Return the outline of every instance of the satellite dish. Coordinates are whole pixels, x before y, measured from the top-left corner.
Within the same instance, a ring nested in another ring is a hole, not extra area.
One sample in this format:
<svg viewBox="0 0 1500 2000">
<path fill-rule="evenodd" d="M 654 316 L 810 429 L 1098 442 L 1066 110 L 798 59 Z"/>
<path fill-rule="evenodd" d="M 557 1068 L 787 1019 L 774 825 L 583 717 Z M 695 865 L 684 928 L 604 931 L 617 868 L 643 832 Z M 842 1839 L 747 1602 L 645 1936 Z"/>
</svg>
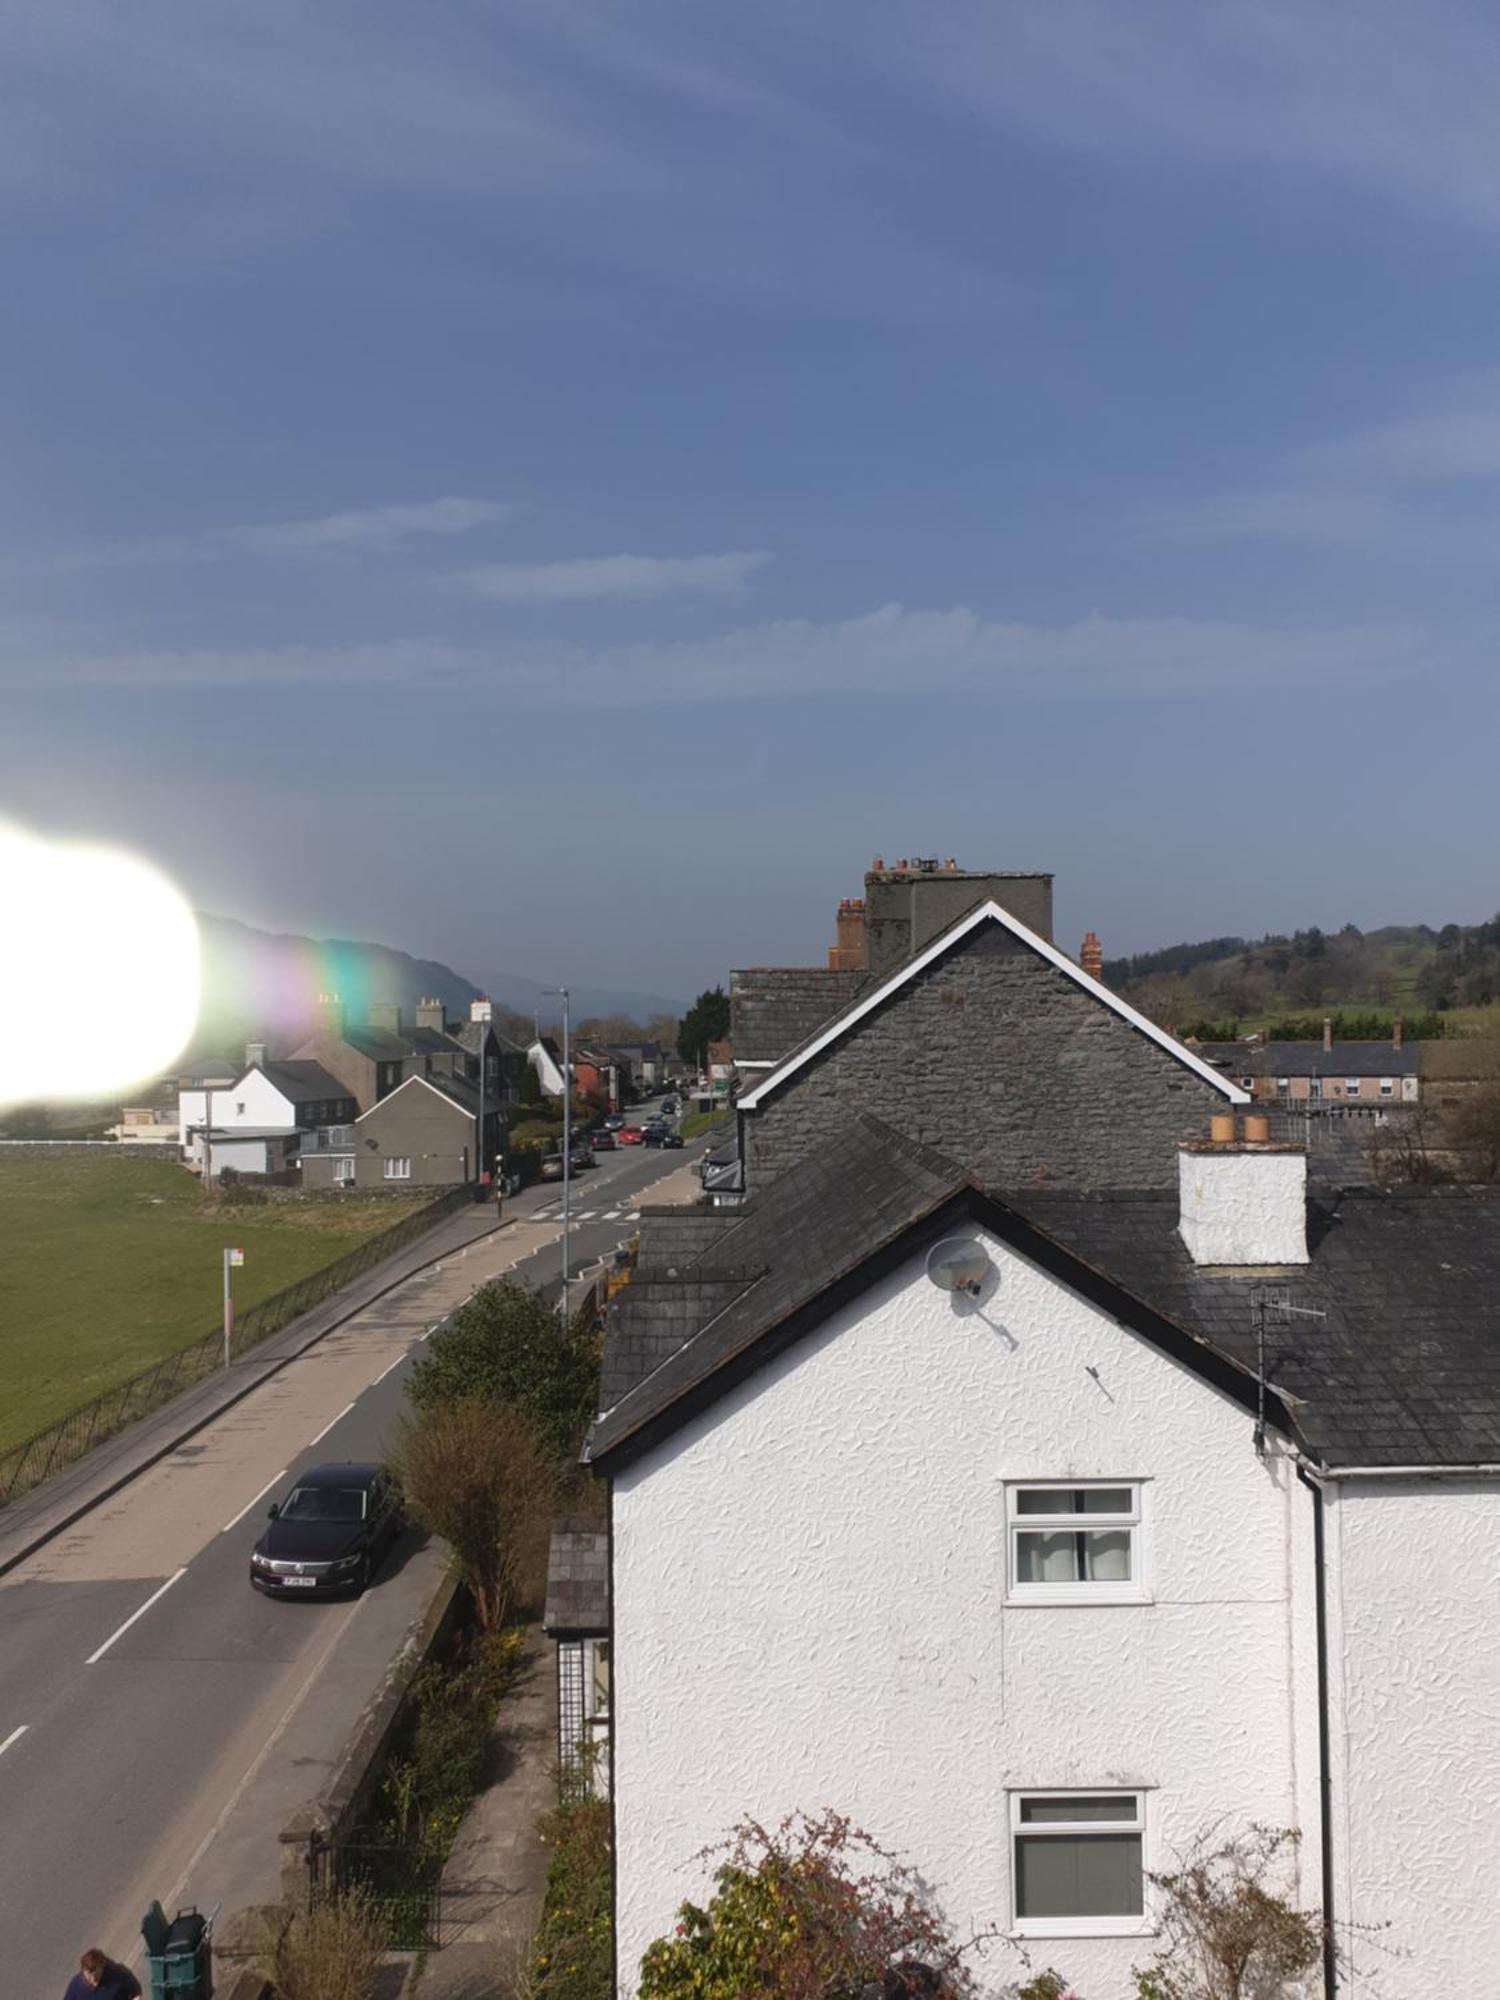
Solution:
<svg viewBox="0 0 1500 2000">
<path fill-rule="evenodd" d="M 941 1241 L 929 1251 L 925 1262 L 926 1275 L 938 1289 L 951 1293 L 963 1293 L 971 1297 L 978 1297 L 992 1266 L 983 1245 L 969 1238 L 955 1238 Z"/>
</svg>

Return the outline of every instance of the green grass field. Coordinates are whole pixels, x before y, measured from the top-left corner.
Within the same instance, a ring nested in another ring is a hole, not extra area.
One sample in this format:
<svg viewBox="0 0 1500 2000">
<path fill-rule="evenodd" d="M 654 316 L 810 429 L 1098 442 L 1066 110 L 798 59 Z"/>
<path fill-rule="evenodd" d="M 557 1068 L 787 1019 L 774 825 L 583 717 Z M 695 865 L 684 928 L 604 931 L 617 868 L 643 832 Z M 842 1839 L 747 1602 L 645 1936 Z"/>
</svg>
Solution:
<svg viewBox="0 0 1500 2000">
<path fill-rule="evenodd" d="M 343 1255 L 366 1237 L 403 1219 L 423 1198 L 248 1206 L 207 1204 L 195 1177 L 173 1162 L 98 1156 L 47 1156 L 8 1149 L 0 1154 L 0 1449 L 30 1434 L 74 1406 L 210 1331 L 221 1319 L 223 1247 L 243 1247 L 246 1264 L 234 1273 L 236 1306 L 241 1310 Z"/>
</svg>

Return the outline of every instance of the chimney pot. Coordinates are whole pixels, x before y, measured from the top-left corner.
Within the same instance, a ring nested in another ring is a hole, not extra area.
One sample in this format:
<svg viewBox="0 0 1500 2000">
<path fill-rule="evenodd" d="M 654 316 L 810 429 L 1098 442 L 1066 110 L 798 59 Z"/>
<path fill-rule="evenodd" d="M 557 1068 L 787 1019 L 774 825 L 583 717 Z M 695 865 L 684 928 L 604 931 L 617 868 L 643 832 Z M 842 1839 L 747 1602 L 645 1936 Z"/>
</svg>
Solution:
<svg viewBox="0 0 1500 2000">
<path fill-rule="evenodd" d="M 1323 1047 L 1325 1052 L 1331 1052 L 1333 1045 L 1333 1024 L 1332 1017 L 1325 1016 L 1323 1020 Z"/>
<path fill-rule="evenodd" d="M 1394 1051 L 1401 1051 L 1403 1044 L 1403 1021 L 1400 1015 L 1393 1017 L 1392 1030 L 1392 1046 Z"/>
<path fill-rule="evenodd" d="M 1215 1145 L 1228 1145 L 1234 1141 L 1236 1134 L 1236 1122 L 1233 1113 L 1217 1113 L 1210 1117 L 1210 1141 Z"/>
<path fill-rule="evenodd" d="M 1102 947 L 1097 934 L 1090 930 L 1086 934 L 1081 946 L 1079 961 L 1081 967 L 1088 976 L 1097 981 L 1102 978 Z"/>
<path fill-rule="evenodd" d="M 1267 1144 L 1270 1139 L 1270 1118 L 1264 1113 L 1247 1114 L 1244 1120 L 1244 1139 L 1247 1144 Z"/>
</svg>

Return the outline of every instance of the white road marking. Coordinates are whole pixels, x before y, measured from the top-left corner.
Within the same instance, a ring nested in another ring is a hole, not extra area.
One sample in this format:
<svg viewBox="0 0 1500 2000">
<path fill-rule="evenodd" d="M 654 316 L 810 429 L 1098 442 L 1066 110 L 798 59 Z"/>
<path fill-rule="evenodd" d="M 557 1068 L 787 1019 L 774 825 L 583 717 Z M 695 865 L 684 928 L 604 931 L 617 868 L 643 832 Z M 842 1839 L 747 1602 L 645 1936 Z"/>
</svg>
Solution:
<svg viewBox="0 0 1500 2000">
<path fill-rule="evenodd" d="M 27 1732 L 29 1725 L 20 1725 L 8 1735 L 0 1745 L 0 1756 L 13 1745 Z"/>
<path fill-rule="evenodd" d="M 316 1445 L 346 1416 L 355 1409 L 355 1404 L 352 1400 L 348 1405 L 324 1426 L 309 1443 L 307 1449 L 311 1448 Z"/>
<path fill-rule="evenodd" d="M 627 1221 L 636 1221 L 640 1219 L 641 1211 L 637 1210 L 628 1212 L 624 1217 Z"/>
<path fill-rule="evenodd" d="M 84 1662 L 88 1665 L 93 1665 L 178 1581 L 188 1572 L 185 1564 L 169 1578 Z"/>
<path fill-rule="evenodd" d="M 407 1353 L 404 1351 L 395 1357 L 370 1386 L 376 1386 L 382 1381 L 407 1358 Z"/>
<path fill-rule="evenodd" d="M 286 1476 L 286 1469 L 284 1468 L 270 1480 L 245 1505 L 220 1532 L 228 1534 L 249 1513 L 252 1508 Z"/>
<path fill-rule="evenodd" d="M 587 1222 L 597 1218 L 598 1211 L 584 1211 L 573 1219 L 579 1222 Z"/>
<path fill-rule="evenodd" d="M 620 1219 L 622 1211 L 618 1209 L 614 1209 L 606 1211 L 602 1219 L 609 1220 L 613 1220 Z"/>
</svg>

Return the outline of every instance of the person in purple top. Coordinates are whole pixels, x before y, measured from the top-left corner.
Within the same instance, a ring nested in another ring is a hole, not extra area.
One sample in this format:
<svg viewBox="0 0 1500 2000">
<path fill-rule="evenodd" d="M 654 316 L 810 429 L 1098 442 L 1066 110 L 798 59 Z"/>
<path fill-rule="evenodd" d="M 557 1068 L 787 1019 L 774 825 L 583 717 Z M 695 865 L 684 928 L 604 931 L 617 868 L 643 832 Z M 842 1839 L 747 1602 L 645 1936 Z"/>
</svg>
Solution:
<svg viewBox="0 0 1500 2000">
<path fill-rule="evenodd" d="M 103 2000 L 142 2000 L 142 1989 L 138 1980 L 128 1968 L 108 1958 L 102 1950 L 95 1948 L 83 1953 L 79 1970 L 70 1981 L 63 2000 L 95 2000 L 96 1994 Z"/>
</svg>

